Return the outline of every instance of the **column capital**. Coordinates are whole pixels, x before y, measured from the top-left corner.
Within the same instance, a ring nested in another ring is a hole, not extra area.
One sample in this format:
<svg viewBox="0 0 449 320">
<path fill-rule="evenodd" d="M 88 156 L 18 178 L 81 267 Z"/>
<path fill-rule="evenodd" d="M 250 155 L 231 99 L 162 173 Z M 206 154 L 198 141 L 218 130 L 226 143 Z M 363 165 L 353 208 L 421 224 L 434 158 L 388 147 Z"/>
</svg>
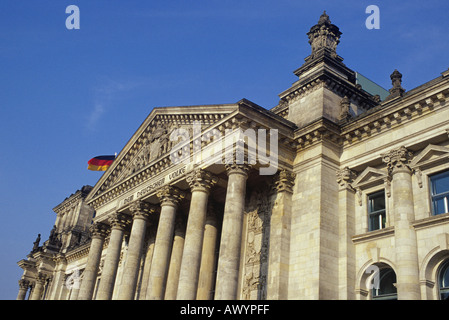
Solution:
<svg viewBox="0 0 449 320">
<path fill-rule="evenodd" d="M 140 200 L 136 200 L 130 204 L 130 211 L 132 212 L 133 218 L 134 219 L 143 219 L 147 220 L 150 216 L 152 214 L 156 212 L 156 207 L 153 205 L 147 202 Z"/>
<path fill-rule="evenodd" d="M 238 164 L 234 162 L 235 163 L 225 164 L 225 166 L 228 176 L 231 174 L 241 174 L 247 176 L 248 176 L 249 170 L 251 169 L 251 165 L 250 165 L 246 163 L 242 164 Z"/>
<path fill-rule="evenodd" d="M 98 238 L 105 239 L 109 231 L 107 225 L 103 224 L 105 223 L 98 222 L 94 222 L 90 227 L 90 231 L 92 235 L 92 238 Z"/>
<path fill-rule="evenodd" d="M 343 169 L 337 170 L 336 174 L 337 180 L 337 182 L 342 189 L 345 189 L 354 190 L 351 184 L 357 176 L 357 173 L 353 170 L 352 170 L 348 167 L 344 167 Z"/>
<path fill-rule="evenodd" d="M 187 175 L 186 179 L 190 187 L 192 192 L 195 191 L 199 190 L 200 191 L 209 192 L 212 187 L 218 182 L 218 178 L 214 175 L 209 172 L 202 169 L 195 169 L 195 170 L 188 175 Z"/>
<path fill-rule="evenodd" d="M 37 283 L 44 284 L 50 277 L 47 275 L 41 272 L 37 272 L 39 273 L 37 274 L 35 279 Z"/>
<path fill-rule="evenodd" d="M 19 282 L 19 288 L 22 289 L 28 289 L 28 288 L 30 285 L 30 281 L 24 279 L 20 279 Z"/>
<path fill-rule="evenodd" d="M 286 191 L 290 193 L 293 193 L 293 186 L 295 182 L 296 174 L 290 171 L 288 171 L 284 169 L 281 169 L 274 177 L 274 187 L 277 191 L 278 192 L 282 192 Z"/>
<path fill-rule="evenodd" d="M 386 153 L 381 155 L 382 157 L 382 161 L 387 164 L 389 174 L 393 174 L 397 172 L 407 172 L 411 173 L 411 168 L 410 170 L 409 164 L 413 157 L 413 153 L 409 151 L 403 146 L 399 147 L 399 148 L 391 150 Z"/>
<path fill-rule="evenodd" d="M 173 186 L 165 186 L 158 190 L 157 195 L 161 202 L 161 206 L 168 205 L 172 205 L 170 206 L 176 207 L 179 205 L 180 201 L 184 199 L 185 197 L 185 193 L 178 188 L 177 188 Z"/>
<path fill-rule="evenodd" d="M 109 224 L 110 222 L 111 229 L 116 229 L 123 230 L 130 224 L 130 220 L 128 216 L 122 213 L 114 212 L 109 219 Z"/>
</svg>

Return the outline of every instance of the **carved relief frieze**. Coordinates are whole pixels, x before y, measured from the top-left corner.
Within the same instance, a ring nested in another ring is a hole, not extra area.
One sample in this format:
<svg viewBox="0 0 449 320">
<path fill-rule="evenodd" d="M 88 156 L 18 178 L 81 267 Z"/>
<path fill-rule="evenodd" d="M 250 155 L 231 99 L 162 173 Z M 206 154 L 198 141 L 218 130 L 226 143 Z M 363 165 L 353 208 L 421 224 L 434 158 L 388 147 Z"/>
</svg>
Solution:
<svg viewBox="0 0 449 320">
<path fill-rule="evenodd" d="M 257 299 L 266 299 L 266 281 L 268 269 L 269 230 L 270 226 L 271 206 L 269 194 L 270 190 L 267 187 L 265 190 L 255 191 L 251 194 L 248 206 L 247 205 L 246 216 L 247 226 L 245 244 L 246 242 L 244 261 L 244 269 L 242 283 L 242 299 L 250 300 Z"/>
</svg>

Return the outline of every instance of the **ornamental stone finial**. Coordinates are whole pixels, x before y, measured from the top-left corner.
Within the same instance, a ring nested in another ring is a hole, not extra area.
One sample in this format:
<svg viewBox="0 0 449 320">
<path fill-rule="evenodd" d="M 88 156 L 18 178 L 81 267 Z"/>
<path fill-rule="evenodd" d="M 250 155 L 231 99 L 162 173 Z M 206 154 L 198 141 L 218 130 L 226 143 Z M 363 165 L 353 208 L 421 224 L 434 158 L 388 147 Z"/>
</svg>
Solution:
<svg viewBox="0 0 449 320">
<path fill-rule="evenodd" d="M 407 172 L 411 172 L 411 169 L 409 168 L 409 164 L 413 157 L 413 153 L 409 151 L 402 145 L 400 148 L 394 149 L 387 153 L 382 154 L 382 158 L 383 162 L 387 164 L 389 174 L 395 173 L 399 171 L 406 170 Z"/>
<path fill-rule="evenodd" d="M 340 31 L 338 27 L 331 23 L 329 17 L 326 13 L 326 11 L 324 11 L 319 20 L 317 24 L 313 26 L 307 34 L 309 38 L 309 43 L 312 48 L 312 58 L 316 57 L 321 52 L 325 49 L 329 50 L 331 54 L 331 57 L 337 57 L 336 48 L 340 41 L 339 40 L 342 33 Z"/>
<path fill-rule="evenodd" d="M 351 117 L 350 110 L 350 101 L 348 97 L 347 96 L 343 96 L 345 97 L 340 101 L 340 109 L 339 120 L 346 120 L 350 118 Z"/>
<path fill-rule="evenodd" d="M 390 94 L 386 99 L 386 100 L 391 99 L 397 97 L 403 96 L 405 89 L 401 86 L 402 80 L 402 75 L 399 71 L 395 69 L 393 73 L 389 76 L 392 82 L 392 88 L 389 90 Z"/>
</svg>

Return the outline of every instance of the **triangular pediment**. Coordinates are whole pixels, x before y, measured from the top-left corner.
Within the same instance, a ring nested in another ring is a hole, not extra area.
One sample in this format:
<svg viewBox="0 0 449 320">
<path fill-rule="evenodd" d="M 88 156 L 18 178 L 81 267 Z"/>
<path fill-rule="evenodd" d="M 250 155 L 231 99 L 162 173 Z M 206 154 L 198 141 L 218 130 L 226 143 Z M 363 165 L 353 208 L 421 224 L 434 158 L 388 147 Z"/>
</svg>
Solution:
<svg viewBox="0 0 449 320">
<path fill-rule="evenodd" d="M 449 157 L 449 147 L 440 146 L 429 144 L 426 148 L 421 151 L 410 163 L 410 167 L 415 168 L 423 168 L 427 166 L 431 166 L 436 164 L 442 161 L 447 161 Z"/>
<path fill-rule="evenodd" d="M 114 162 L 103 175 L 99 180 L 90 194 L 87 201 L 98 196 L 107 190 L 134 176 L 146 169 L 159 172 L 168 166 L 170 161 L 168 155 L 174 143 L 169 138 L 171 133 L 177 129 L 185 129 L 192 135 L 193 124 L 200 124 L 203 130 L 221 121 L 227 116 L 231 114 L 238 108 L 238 104 L 223 104 L 221 105 L 191 106 L 185 107 L 170 107 L 154 108 L 150 114 L 134 134 L 119 154 Z"/>
<path fill-rule="evenodd" d="M 226 129 L 233 129 L 238 127 L 264 125 L 264 127 L 275 128 L 279 130 L 279 135 L 286 137 L 293 137 L 294 124 L 271 112 L 243 98 L 236 103 L 232 104 L 155 108 L 134 134 L 119 154 L 114 162 L 99 180 L 87 198 L 86 202 L 104 203 L 125 193 L 132 188 L 164 172 L 174 165 L 171 160 L 171 153 L 176 153 L 182 140 L 186 147 L 196 143 L 206 143 L 213 142 L 215 138 L 213 131 L 218 130 L 219 134 L 224 134 Z M 173 135 L 179 137 L 179 131 L 187 132 L 187 139 L 178 138 L 176 142 L 169 138 L 174 130 L 179 130 Z M 96 201 L 101 197 L 102 201 Z M 208 141 L 203 141 L 203 137 Z"/>
<path fill-rule="evenodd" d="M 355 188 L 362 188 L 377 184 L 383 183 L 384 181 L 388 176 L 387 177 L 387 172 L 382 170 L 370 167 L 368 167 L 353 181 L 352 186 Z"/>
</svg>

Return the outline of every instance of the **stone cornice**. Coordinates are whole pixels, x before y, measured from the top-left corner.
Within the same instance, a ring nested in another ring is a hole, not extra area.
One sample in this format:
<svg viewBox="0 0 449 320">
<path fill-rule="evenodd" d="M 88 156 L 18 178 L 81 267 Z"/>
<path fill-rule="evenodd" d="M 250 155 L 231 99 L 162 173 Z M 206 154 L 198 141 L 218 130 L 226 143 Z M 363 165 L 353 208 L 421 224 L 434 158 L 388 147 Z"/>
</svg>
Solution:
<svg viewBox="0 0 449 320">
<path fill-rule="evenodd" d="M 444 225 L 449 225 L 449 213 L 444 213 L 446 214 L 442 214 L 430 216 L 426 218 L 414 221 L 411 225 L 417 230 L 433 226 Z"/>
<path fill-rule="evenodd" d="M 280 104 L 271 110 L 277 114 L 284 110 L 289 103 L 297 100 L 319 88 L 325 88 L 343 97 L 346 96 L 352 101 L 356 102 L 358 106 L 365 110 L 369 110 L 379 104 L 375 101 L 374 97 L 359 87 L 350 79 L 345 79 L 334 70 L 331 66 L 325 64 L 320 67 L 320 69 L 294 83 L 292 87 L 279 94 L 280 100 Z"/>
<path fill-rule="evenodd" d="M 338 125 L 331 121 L 325 118 L 321 118 L 316 121 L 306 126 L 295 131 L 294 145 L 298 150 L 307 148 L 323 141 L 324 139 L 328 140 L 337 145 L 342 145 L 342 140 L 340 134 L 340 129 Z"/>
<path fill-rule="evenodd" d="M 386 101 L 374 108 L 346 123 L 342 123 L 341 134 L 345 145 L 352 144 L 358 142 L 363 142 L 365 138 L 380 134 L 385 131 L 408 122 L 425 115 L 434 110 L 440 109 L 445 102 L 449 99 L 449 83 L 444 80 L 437 88 L 433 87 L 427 88 L 425 87 L 421 90 L 412 90 L 413 94 L 410 93 L 401 97 Z"/>
<path fill-rule="evenodd" d="M 90 240 L 89 242 L 68 252 L 65 255 L 66 261 L 69 262 L 77 260 L 83 257 L 87 257 L 90 250 Z"/>
<path fill-rule="evenodd" d="M 79 201 L 84 200 L 88 195 L 92 188 L 91 186 L 84 186 L 82 189 L 77 191 L 73 194 L 67 198 L 61 203 L 53 209 L 54 212 L 58 214 L 62 214 L 69 210 L 75 206 L 78 205 Z"/>
<path fill-rule="evenodd" d="M 371 231 L 366 233 L 355 235 L 352 238 L 353 243 L 355 244 L 368 241 L 373 241 L 382 239 L 394 236 L 394 227 L 392 226 L 393 227 L 389 227 L 379 230 Z"/>
</svg>

